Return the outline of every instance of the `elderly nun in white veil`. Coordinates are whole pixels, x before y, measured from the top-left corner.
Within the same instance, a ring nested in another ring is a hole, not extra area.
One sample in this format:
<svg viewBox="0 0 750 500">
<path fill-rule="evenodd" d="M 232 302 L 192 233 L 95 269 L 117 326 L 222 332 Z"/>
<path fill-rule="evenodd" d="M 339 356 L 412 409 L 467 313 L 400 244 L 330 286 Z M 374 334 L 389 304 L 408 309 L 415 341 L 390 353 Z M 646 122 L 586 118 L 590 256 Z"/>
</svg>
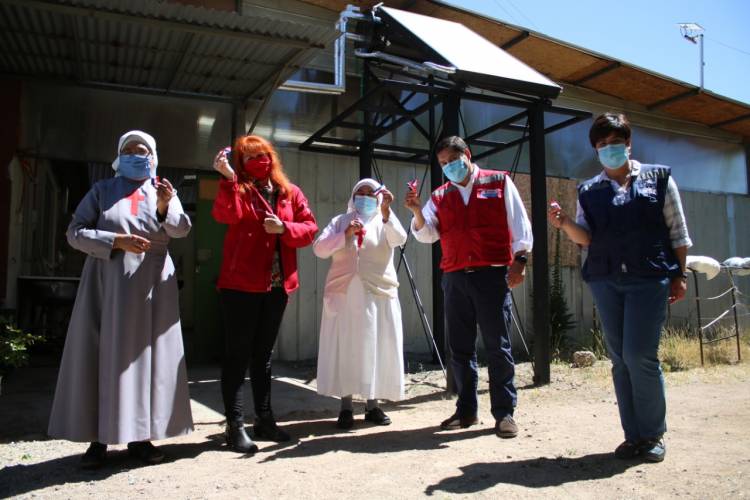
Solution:
<svg viewBox="0 0 750 500">
<path fill-rule="evenodd" d="M 388 425 L 392 421 L 378 406 L 378 399 L 399 400 L 404 397 L 403 338 L 397 276 L 393 261 L 393 249 L 406 243 L 407 235 L 390 206 L 394 196 L 383 186 L 373 179 L 362 179 L 354 186 L 346 213 L 334 217 L 313 244 L 313 251 L 320 258 L 333 258 L 326 282 L 320 334 L 317 376 L 317 389 L 320 394 L 342 397 L 341 409 L 337 423 L 338 428 L 348 429 L 353 426 L 352 395 L 358 394 L 367 399 L 365 420 L 377 425 Z"/>
<path fill-rule="evenodd" d="M 140 131 L 131 131 L 121 137 L 113 166 L 117 176 L 95 183 L 79 204 L 67 231 L 67 239 L 71 246 L 87 254 L 67 335 L 48 430 L 50 436 L 91 444 L 81 462 L 82 467 L 93 468 L 104 464 L 108 444 L 128 443 L 129 453 L 147 463 L 159 463 L 165 455 L 149 441 L 189 433 L 193 427 L 190 407 L 179 314 L 177 281 L 174 266 L 166 247 L 171 238 L 185 237 L 192 227 L 169 180 L 156 178 L 158 159 L 154 137 Z"/>
</svg>

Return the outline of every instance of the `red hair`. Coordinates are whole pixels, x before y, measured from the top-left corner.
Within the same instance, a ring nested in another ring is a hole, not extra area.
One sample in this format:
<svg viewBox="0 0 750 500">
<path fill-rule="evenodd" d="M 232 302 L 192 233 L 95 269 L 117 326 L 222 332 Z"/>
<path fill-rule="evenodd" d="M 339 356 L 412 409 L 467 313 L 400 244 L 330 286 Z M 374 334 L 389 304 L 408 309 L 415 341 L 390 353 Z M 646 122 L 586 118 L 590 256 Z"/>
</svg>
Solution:
<svg viewBox="0 0 750 500">
<path fill-rule="evenodd" d="M 290 192 L 290 182 L 283 170 L 283 166 L 275 149 L 270 142 L 260 136 L 252 135 L 248 135 L 236 138 L 232 152 L 232 165 L 238 177 L 238 181 L 243 188 L 251 184 L 252 180 L 248 173 L 244 170 L 242 163 L 243 157 L 253 157 L 263 153 L 267 154 L 271 159 L 271 164 L 270 179 L 273 185 L 279 188 L 279 192 L 282 197 L 287 197 Z"/>
</svg>

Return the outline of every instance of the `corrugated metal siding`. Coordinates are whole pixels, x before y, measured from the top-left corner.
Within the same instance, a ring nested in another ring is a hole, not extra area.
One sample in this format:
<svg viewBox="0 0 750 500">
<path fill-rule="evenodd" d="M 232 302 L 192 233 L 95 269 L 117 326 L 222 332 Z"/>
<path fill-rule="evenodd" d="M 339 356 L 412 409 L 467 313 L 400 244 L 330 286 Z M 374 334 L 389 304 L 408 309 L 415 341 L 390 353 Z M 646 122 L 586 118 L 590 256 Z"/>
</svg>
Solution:
<svg viewBox="0 0 750 500">
<path fill-rule="evenodd" d="M 694 246 L 689 254 L 712 256 L 721 261 L 730 256 L 729 243 L 734 237 L 739 255 L 750 256 L 750 235 L 741 221 L 750 220 L 750 197 L 689 192 L 681 192 Z M 308 196 L 321 228 L 334 216 L 344 210 L 352 186 L 358 178 L 358 163 L 356 159 L 300 152 L 295 149 L 281 149 L 282 157 L 290 176 Z M 316 258 L 309 247 L 299 251 L 301 289 L 292 298 L 283 322 L 276 355 L 282 359 L 308 359 L 316 356 L 324 284 L 329 263 Z M 593 322 L 593 302 L 588 288 L 581 279 L 579 267 L 567 267 L 562 271 L 569 311 L 574 314 L 577 325 L 569 334 L 572 341 L 580 345 L 590 345 Z M 403 312 L 405 352 L 429 352 L 413 296 L 403 268 L 399 274 L 400 283 L 399 296 Z M 432 325 L 431 248 L 410 237 L 407 247 L 407 254 L 423 301 Z M 400 201 L 405 197 L 405 182 L 422 174 L 413 167 L 385 163 L 381 166 L 386 184 Z M 531 329 L 532 309 L 532 267 L 523 285 L 513 291 L 520 315 L 520 320 L 526 329 L 526 342 L 534 338 Z M 676 326 L 696 325 L 695 291 L 691 277 L 687 299 L 671 308 L 671 325 Z M 711 281 L 699 276 L 700 293 L 703 298 L 717 295 L 729 287 L 727 275 L 723 274 Z M 704 322 L 722 313 L 731 303 L 727 296 L 725 300 L 701 303 Z M 733 198 L 736 226 L 732 235 L 732 225 L 728 224 L 727 198 Z M 398 202 L 393 209 L 406 227 L 412 218 Z M 750 296 L 750 277 L 737 278 L 739 289 Z M 740 325 L 745 328 L 750 327 L 750 310 L 740 310 Z M 514 350 L 520 354 L 525 350 L 518 335 L 514 330 L 513 339 Z M 731 326 L 733 321 L 729 315 L 723 324 Z M 750 298 L 746 296 L 742 300 L 750 304 Z"/>
<path fill-rule="evenodd" d="M 294 149 L 281 148 L 280 152 L 286 170 L 293 182 L 299 185 L 308 198 L 321 230 L 336 215 L 344 211 L 353 186 L 359 178 L 358 160 L 330 155 L 304 153 Z M 321 260 L 314 256 L 310 247 L 298 251 L 300 290 L 292 296 L 282 324 L 276 355 L 282 359 L 307 359 L 316 357 L 324 286 L 331 259 Z M 404 324 L 404 349 L 409 352 L 429 352 L 406 273 L 403 267 L 399 274 L 400 287 L 399 294 Z M 422 244 L 410 237 L 406 252 L 425 307 L 430 318 L 432 314 L 431 293 L 431 246 Z M 384 163 L 379 164 L 386 184 L 396 197 L 393 209 L 406 228 L 412 217 L 399 202 L 405 198 L 406 182 L 417 176 L 413 167 Z"/>
</svg>

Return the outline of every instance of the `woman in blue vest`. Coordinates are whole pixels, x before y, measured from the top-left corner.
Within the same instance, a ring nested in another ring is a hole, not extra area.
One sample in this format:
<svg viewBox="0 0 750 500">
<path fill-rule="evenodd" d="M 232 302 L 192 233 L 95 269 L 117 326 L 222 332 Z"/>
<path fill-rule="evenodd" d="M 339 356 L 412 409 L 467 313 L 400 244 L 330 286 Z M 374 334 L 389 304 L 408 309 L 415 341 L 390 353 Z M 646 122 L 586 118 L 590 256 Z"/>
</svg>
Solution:
<svg viewBox="0 0 750 500">
<path fill-rule="evenodd" d="M 562 229 L 572 241 L 588 249 L 582 273 L 591 290 L 602 324 L 606 343 L 613 366 L 612 373 L 625 441 L 616 448 L 614 456 L 625 459 L 640 456 L 649 461 L 663 461 L 666 451 L 663 436 L 666 430 L 666 409 L 664 383 L 658 357 L 659 340 L 666 316 L 667 304 L 683 299 L 687 288 L 686 260 L 687 250 L 691 245 L 677 187 L 667 166 L 640 163 L 630 158 L 631 146 L 631 130 L 627 118 L 621 114 L 606 113 L 596 118 L 589 132 L 590 142 L 604 168 L 600 174 L 578 186 L 578 201 L 575 221 L 566 215 L 555 202 L 550 205 L 549 218 L 553 226 Z"/>
</svg>

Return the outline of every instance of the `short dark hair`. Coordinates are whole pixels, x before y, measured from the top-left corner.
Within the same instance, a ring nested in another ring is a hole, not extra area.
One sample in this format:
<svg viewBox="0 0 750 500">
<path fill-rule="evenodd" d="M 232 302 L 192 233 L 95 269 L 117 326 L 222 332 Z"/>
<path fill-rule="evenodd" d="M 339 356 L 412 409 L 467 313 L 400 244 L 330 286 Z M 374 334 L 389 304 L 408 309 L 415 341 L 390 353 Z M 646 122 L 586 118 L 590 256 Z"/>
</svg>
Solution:
<svg viewBox="0 0 750 500">
<path fill-rule="evenodd" d="M 626 116 L 621 113 L 617 113 L 607 112 L 597 117 L 594 121 L 589 132 L 589 139 L 592 147 L 596 147 L 596 145 L 599 141 L 608 137 L 613 134 L 627 141 L 631 136 L 631 129 L 630 124 Z"/>
<path fill-rule="evenodd" d="M 436 155 L 445 149 L 449 149 L 455 152 L 464 153 L 468 147 L 465 141 L 461 137 L 457 136 L 448 136 L 438 141 L 435 146 L 434 151 Z"/>
</svg>

